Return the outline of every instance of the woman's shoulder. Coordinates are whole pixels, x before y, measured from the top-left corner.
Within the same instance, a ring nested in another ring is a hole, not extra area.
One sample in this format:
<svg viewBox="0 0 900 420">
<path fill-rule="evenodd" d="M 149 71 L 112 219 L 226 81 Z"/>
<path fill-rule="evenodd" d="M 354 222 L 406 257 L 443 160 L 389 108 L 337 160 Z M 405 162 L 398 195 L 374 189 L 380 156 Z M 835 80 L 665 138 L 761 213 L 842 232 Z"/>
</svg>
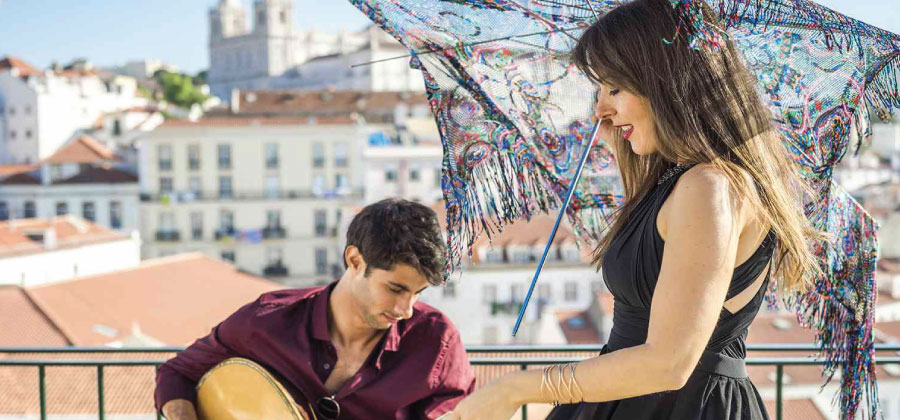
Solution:
<svg viewBox="0 0 900 420">
<path fill-rule="evenodd" d="M 732 194 L 731 182 L 725 171 L 711 164 L 705 163 L 701 163 L 695 165 L 687 170 L 677 181 L 673 195 L 676 194 L 683 196 L 687 195 L 694 199 L 701 197 L 730 197 Z"/>
</svg>

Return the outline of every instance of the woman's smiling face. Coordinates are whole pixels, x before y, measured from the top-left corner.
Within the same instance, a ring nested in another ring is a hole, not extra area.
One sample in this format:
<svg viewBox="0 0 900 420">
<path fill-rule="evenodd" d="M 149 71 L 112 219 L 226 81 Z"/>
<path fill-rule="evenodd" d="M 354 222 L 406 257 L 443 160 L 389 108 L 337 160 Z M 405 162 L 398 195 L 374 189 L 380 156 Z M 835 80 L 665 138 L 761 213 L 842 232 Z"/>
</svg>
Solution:
<svg viewBox="0 0 900 420">
<path fill-rule="evenodd" d="M 658 144 L 650 106 L 646 99 L 622 89 L 604 84 L 599 84 L 594 111 L 596 119 L 608 119 L 609 123 L 605 122 L 604 126 L 610 124 L 616 128 L 623 130 L 624 137 L 630 144 L 633 152 L 639 155 L 648 155 L 658 152 Z"/>
</svg>

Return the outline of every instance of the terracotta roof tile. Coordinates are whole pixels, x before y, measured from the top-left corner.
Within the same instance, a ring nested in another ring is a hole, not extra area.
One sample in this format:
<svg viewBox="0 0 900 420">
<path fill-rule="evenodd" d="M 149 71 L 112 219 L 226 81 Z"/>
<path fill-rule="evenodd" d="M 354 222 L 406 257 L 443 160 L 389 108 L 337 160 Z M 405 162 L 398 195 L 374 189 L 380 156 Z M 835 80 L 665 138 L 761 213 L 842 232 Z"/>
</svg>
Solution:
<svg viewBox="0 0 900 420">
<path fill-rule="evenodd" d="M 0 257 L 37 253 L 46 251 L 42 242 L 33 240 L 28 235 L 38 233 L 42 233 L 47 229 L 55 229 L 56 237 L 56 250 L 76 247 L 103 242 L 125 240 L 128 236 L 96 225 L 88 221 L 70 215 L 68 216 L 58 216 L 48 219 L 17 219 L 0 222 Z"/>
<path fill-rule="evenodd" d="M 7 56 L 0 60 L 0 71 L 16 69 L 19 77 L 24 77 L 43 74 L 44 73 L 30 64 L 18 58 L 10 56 Z"/>
<path fill-rule="evenodd" d="M 557 310 L 555 314 L 558 319 L 560 327 L 566 339 L 568 344 L 600 344 L 602 341 L 596 326 L 589 315 L 588 311 L 566 310 Z"/>
<path fill-rule="evenodd" d="M 783 420 L 829 420 L 810 399 L 783 399 Z M 770 418 L 775 418 L 776 408 L 776 402 L 773 400 L 765 400 L 764 402 Z"/>
<path fill-rule="evenodd" d="M 82 135 L 64 145 L 52 155 L 44 160 L 44 162 L 57 164 L 68 163 L 100 163 L 116 159 L 114 153 L 105 146 L 95 139 L 87 135 Z"/>
<path fill-rule="evenodd" d="M 0 165 L 0 178 L 7 177 L 12 175 L 34 171 L 39 169 L 41 167 L 37 164 L 12 164 L 10 165 Z"/>
<path fill-rule="evenodd" d="M 14 174 L 10 175 L 0 181 L 0 185 L 40 185 L 41 183 L 40 179 L 36 177 L 29 172 L 21 172 Z"/>
<path fill-rule="evenodd" d="M 183 346 L 208 333 L 212 327 L 243 305 L 265 292 L 285 287 L 239 271 L 232 265 L 199 254 L 191 253 L 147 261 L 134 268 L 28 289 L 32 298 L 76 346 L 100 346 L 125 338 L 131 334 L 135 325 L 144 334 L 168 345 Z"/>
<path fill-rule="evenodd" d="M 138 183 L 138 177 L 130 172 L 124 170 L 113 168 L 93 167 L 89 167 L 82 170 L 77 174 L 68 178 L 54 182 L 54 184 L 76 184 L 97 183 L 101 184 L 124 183 Z"/>
<path fill-rule="evenodd" d="M 24 290 L 16 286 L 0 286 L 0 339 L 0 347 L 54 347 L 71 345 L 66 338 L 31 300 Z"/>
</svg>

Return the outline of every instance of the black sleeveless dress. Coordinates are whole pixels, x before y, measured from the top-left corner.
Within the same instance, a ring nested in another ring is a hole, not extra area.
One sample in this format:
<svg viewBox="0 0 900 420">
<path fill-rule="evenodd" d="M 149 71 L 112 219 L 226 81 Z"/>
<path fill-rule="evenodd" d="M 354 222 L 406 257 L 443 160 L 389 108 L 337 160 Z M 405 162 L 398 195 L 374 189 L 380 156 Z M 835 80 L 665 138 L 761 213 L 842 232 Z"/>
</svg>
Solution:
<svg viewBox="0 0 900 420">
<path fill-rule="evenodd" d="M 768 275 L 759 290 L 748 304 L 733 315 L 723 307 L 716 327 L 698 365 L 682 389 L 605 402 L 562 405 L 554 409 L 546 419 L 551 420 L 573 419 L 586 420 L 765 420 L 769 418 L 757 390 L 747 376 L 744 360 L 746 354 L 745 341 L 749 327 L 759 310 L 769 280 Z M 646 343 L 651 301 L 661 266 L 664 244 L 656 226 L 657 214 L 685 168 L 679 167 L 667 173 L 637 206 L 630 221 L 614 239 L 603 258 L 603 278 L 615 299 L 613 325 L 608 342 L 602 350 L 601 354 Z M 771 232 L 748 260 L 735 268 L 726 300 L 738 295 L 757 280 L 774 254 L 775 235 Z"/>
</svg>

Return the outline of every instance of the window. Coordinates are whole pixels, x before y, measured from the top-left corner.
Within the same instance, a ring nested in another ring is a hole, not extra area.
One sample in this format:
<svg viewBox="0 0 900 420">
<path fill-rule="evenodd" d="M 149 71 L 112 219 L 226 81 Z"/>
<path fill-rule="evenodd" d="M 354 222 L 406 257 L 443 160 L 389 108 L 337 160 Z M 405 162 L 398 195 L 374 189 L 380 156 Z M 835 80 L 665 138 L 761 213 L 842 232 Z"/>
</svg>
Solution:
<svg viewBox="0 0 900 420">
<path fill-rule="evenodd" d="M 159 170 L 172 170 L 172 150 L 171 145 L 162 144 L 158 146 L 157 154 L 158 152 L 158 164 Z"/>
<path fill-rule="evenodd" d="M 511 296 L 510 300 L 513 302 L 523 302 L 525 297 L 525 288 L 523 284 L 519 283 L 512 283 L 511 286 Z"/>
<path fill-rule="evenodd" d="M 564 297 L 566 302 L 572 302 L 577 300 L 578 295 L 577 291 L 578 287 L 577 283 L 573 281 L 569 281 L 564 284 Z"/>
<path fill-rule="evenodd" d="M 576 244 L 570 244 L 568 245 L 564 245 L 561 249 L 562 257 L 563 261 L 574 262 L 580 261 L 581 257 L 580 252 Z"/>
<path fill-rule="evenodd" d="M 336 174 L 335 177 L 335 185 L 336 189 L 341 190 L 349 187 L 348 184 L 347 180 L 347 176 L 344 174 Z"/>
<path fill-rule="evenodd" d="M 11 130 L 9 134 L 10 141 L 11 140 L 15 140 L 17 136 L 17 134 L 15 130 Z"/>
<path fill-rule="evenodd" d="M 233 196 L 232 183 L 232 178 L 229 176 L 219 176 L 219 198 L 230 198 Z"/>
<path fill-rule="evenodd" d="M 222 260 L 228 261 L 232 263 L 235 263 L 236 259 L 235 251 L 233 250 L 225 250 L 221 251 L 221 256 Z"/>
<path fill-rule="evenodd" d="M 188 156 L 189 170 L 200 170 L 200 146 L 196 144 L 188 145 Z"/>
<path fill-rule="evenodd" d="M 94 222 L 96 219 L 95 206 L 96 205 L 92 202 L 87 201 L 82 203 L 82 217 L 87 220 Z"/>
<path fill-rule="evenodd" d="M 326 236 L 326 232 L 327 228 L 326 223 L 327 223 L 325 210 L 315 210 L 314 217 L 315 237 L 322 237 Z"/>
<path fill-rule="evenodd" d="M 284 10 L 280 11 L 279 16 L 281 24 L 286 24 L 287 22 L 287 14 Z"/>
<path fill-rule="evenodd" d="M 68 207 L 66 202 L 57 202 L 56 205 L 56 215 L 60 216 L 68 214 Z"/>
<path fill-rule="evenodd" d="M 266 25 L 266 21 L 265 12 L 261 11 L 257 13 L 257 24 L 260 26 L 264 26 Z"/>
<path fill-rule="evenodd" d="M 171 194 L 173 191 L 173 182 L 172 177 L 166 176 L 162 176 L 164 177 L 160 177 L 160 194 Z"/>
<path fill-rule="evenodd" d="M 24 217 L 27 218 L 32 218 L 36 217 L 36 210 L 35 203 L 32 201 L 26 201 L 24 204 Z"/>
<path fill-rule="evenodd" d="M 267 210 L 266 217 L 266 228 L 277 228 L 281 226 L 280 219 L 280 214 L 281 214 L 279 210 Z"/>
<path fill-rule="evenodd" d="M 279 247 L 268 247 L 267 250 L 267 261 L 270 266 L 283 266 L 283 249 Z"/>
<path fill-rule="evenodd" d="M 335 161 L 335 166 L 338 168 L 344 168 L 348 166 L 348 147 L 346 143 L 337 143 L 334 145 Z"/>
<path fill-rule="evenodd" d="M 278 168 L 279 164 L 278 148 L 278 144 L 270 143 L 265 145 L 265 165 L 267 169 L 274 169 Z"/>
<path fill-rule="evenodd" d="M 318 174 L 313 177 L 312 189 L 313 195 L 320 195 L 324 193 L 326 186 L 326 180 L 324 175 Z"/>
<path fill-rule="evenodd" d="M 385 171 L 385 182 L 396 182 L 397 178 L 397 171 L 394 169 L 388 169 L 386 170 Z"/>
<path fill-rule="evenodd" d="M 32 137 L 32 132 L 30 129 L 25 131 L 25 138 L 27 139 L 31 139 Z"/>
<path fill-rule="evenodd" d="M 420 171 L 417 169 L 411 169 L 409 173 L 409 179 L 412 181 L 419 181 L 420 177 Z"/>
<path fill-rule="evenodd" d="M 202 212 L 195 211 L 190 213 L 191 232 L 191 236 L 192 240 L 201 240 L 203 236 L 203 216 Z"/>
<path fill-rule="evenodd" d="M 527 263 L 531 261 L 531 250 L 523 247 L 524 248 L 517 248 L 511 252 L 511 262 L 516 263 Z"/>
<path fill-rule="evenodd" d="M 538 285 L 538 299 L 549 303 L 552 299 L 552 292 L 551 285 L 545 283 Z"/>
<path fill-rule="evenodd" d="M 217 150 L 218 148 L 218 165 L 219 169 L 230 169 L 232 165 L 231 158 L 231 146 L 228 144 L 219 144 Z"/>
<path fill-rule="evenodd" d="M 11 106 L 9 106 L 8 109 L 8 115 L 12 116 L 15 115 L 16 111 L 15 107 Z"/>
<path fill-rule="evenodd" d="M 189 176 L 189 191 L 196 197 L 200 197 L 202 194 L 202 180 L 200 176 Z"/>
<path fill-rule="evenodd" d="M 110 224 L 111 228 L 116 229 L 122 228 L 122 207 L 120 201 L 111 201 L 110 204 Z"/>
<path fill-rule="evenodd" d="M 115 119 L 113 125 L 113 135 L 116 136 L 121 136 L 122 132 L 122 129 L 121 122 L 119 119 Z"/>
<path fill-rule="evenodd" d="M 234 213 L 229 210 L 220 210 L 220 230 L 227 232 L 232 232 L 234 229 Z"/>
<path fill-rule="evenodd" d="M 454 282 L 449 281 L 444 284 L 444 285 L 442 289 L 442 296 L 445 298 L 455 298 L 456 296 L 456 283 Z"/>
<path fill-rule="evenodd" d="M 159 223 L 158 230 L 164 232 L 171 232 L 175 230 L 175 224 L 174 213 L 170 211 L 159 212 Z"/>
<path fill-rule="evenodd" d="M 278 198 L 280 193 L 279 176 L 277 175 L 269 175 L 265 177 L 265 196 L 268 198 Z"/>
<path fill-rule="evenodd" d="M 496 285 L 492 284 L 486 284 L 482 286 L 482 292 L 483 296 L 482 301 L 485 303 L 493 303 L 497 301 L 497 289 Z"/>
<path fill-rule="evenodd" d="M 321 143 L 313 143 L 312 148 L 313 146 L 312 158 L 313 156 L 313 168 L 323 168 L 325 161 L 325 154 L 324 145 Z"/>
<path fill-rule="evenodd" d="M 0 220 L 7 220 L 9 219 L 9 215 L 8 204 L 4 201 L 0 201 Z"/>
<path fill-rule="evenodd" d="M 315 248 L 315 269 L 317 275 L 322 275 L 327 274 L 327 248 Z"/>
<path fill-rule="evenodd" d="M 30 115 L 32 111 L 32 107 L 30 106 L 25 106 L 24 109 L 24 114 L 26 115 Z"/>
</svg>

